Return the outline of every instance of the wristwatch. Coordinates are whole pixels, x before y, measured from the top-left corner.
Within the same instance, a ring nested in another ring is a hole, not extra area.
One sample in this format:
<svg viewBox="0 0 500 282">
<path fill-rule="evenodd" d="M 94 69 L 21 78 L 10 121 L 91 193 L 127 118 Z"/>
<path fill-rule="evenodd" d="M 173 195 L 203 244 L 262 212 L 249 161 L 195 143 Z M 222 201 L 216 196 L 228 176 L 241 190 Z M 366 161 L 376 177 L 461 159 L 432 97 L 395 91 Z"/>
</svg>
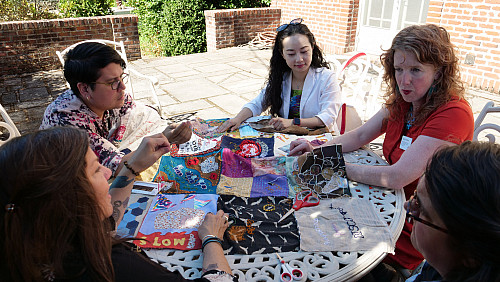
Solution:
<svg viewBox="0 0 500 282">
<path fill-rule="evenodd" d="M 294 118 L 293 120 L 293 124 L 299 126 L 300 126 L 300 118 Z"/>
</svg>

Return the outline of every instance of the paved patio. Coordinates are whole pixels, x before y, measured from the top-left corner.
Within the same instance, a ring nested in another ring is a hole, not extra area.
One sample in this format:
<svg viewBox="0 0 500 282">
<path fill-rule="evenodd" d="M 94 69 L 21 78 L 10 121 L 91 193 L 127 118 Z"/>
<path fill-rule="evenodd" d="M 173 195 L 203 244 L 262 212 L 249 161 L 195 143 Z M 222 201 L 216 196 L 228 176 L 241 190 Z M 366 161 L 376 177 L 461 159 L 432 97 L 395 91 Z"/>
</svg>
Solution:
<svg viewBox="0 0 500 282">
<path fill-rule="evenodd" d="M 159 86 L 157 90 L 164 111 L 168 116 L 196 111 L 198 117 L 206 119 L 213 118 L 229 117 L 237 114 L 243 105 L 255 97 L 264 85 L 267 75 L 271 50 L 260 50 L 247 47 L 232 47 L 211 52 L 171 57 L 153 58 L 145 58 L 131 62 L 131 66 L 142 73 L 154 76 L 159 79 Z M 0 90 L 2 104 L 6 107 L 22 134 L 38 129 L 45 106 L 66 89 L 61 69 L 52 71 L 27 74 L 20 76 L 10 76 L 0 77 Z M 476 117 L 487 101 L 492 100 L 498 107 L 500 103 L 500 95 L 480 90 L 468 89 L 469 99 Z M 133 77 L 135 98 L 148 103 L 149 90 L 145 82 Z M 500 124 L 500 116 L 488 117 L 487 122 Z"/>
</svg>

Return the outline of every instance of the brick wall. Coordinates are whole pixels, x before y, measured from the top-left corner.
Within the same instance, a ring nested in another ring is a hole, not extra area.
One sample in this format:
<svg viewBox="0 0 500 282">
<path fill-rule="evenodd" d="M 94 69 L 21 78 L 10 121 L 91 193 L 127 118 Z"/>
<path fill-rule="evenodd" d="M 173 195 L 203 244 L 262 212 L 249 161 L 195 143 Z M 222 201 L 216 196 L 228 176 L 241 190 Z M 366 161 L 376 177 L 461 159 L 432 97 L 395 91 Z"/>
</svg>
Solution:
<svg viewBox="0 0 500 282">
<path fill-rule="evenodd" d="M 205 15 L 207 43 L 207 50 L 212 51 L 218 49 L 235 46 L 246 43 L 253 39 L 259 32 L 274 31 L 279 24 L 281 16 L 280 10 L 275 8 L 248 8 L 246 9 L 209 10 L 204 11 Z"/>
<path fill-rule="evenodd" d="M 338 54 L 354 51 L 357 22 L 359 7 L 359 0 L 318 0 L 314 1 L 292 0 L 272 0 L 271 7 L 281 9 L 281 23 L 286 23 L 293 19 L 301 17 L 314 35 L 319 46 L 327 53 Z"/>
<path fill-rule="evenodd" d="M 56 49 L 60 51 L 77 42 L 89 39 L 106 39 L 116 41 L 124 40 L 127 54 L 129 60 L 141 59 L 141 55 L 137 25 L 138 20 L 136 15 L 120 15 L 114 16 L 56 19 L 52 20 L 8 22 L 0 22 L 0 75 L 30 73 L 45 70 L 50 70 L 62 68 L 55 53 Z"/>
<path fill-rule="evenodd" d="M 451 39 L 458 49 L 461 65 L 462 77 L 469 85 L 496 93 L 500 93 L 500 2 L 497 0 L 476 0 L 472 1 L 456 0 L 430 1 L 427 22 L 439 25 L 447 29 L 450 33 Z"/>
</svg>

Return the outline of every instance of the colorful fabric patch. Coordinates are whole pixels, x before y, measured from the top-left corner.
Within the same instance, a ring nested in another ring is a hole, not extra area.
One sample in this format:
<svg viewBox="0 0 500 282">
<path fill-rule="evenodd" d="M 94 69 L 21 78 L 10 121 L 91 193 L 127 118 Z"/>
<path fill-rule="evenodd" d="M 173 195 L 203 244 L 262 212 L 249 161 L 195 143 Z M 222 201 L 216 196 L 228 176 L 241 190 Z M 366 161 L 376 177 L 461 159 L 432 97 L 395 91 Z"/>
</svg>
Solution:
<svg viewBox="0 0 500 282">
<path fill-rule="evenodd" d="M 198 249 L 201 248 L 201 242 L 197 233 L 197 229 L 202 223 L 206 213 L 211 212 L 215 214 L 217 211 L 217 195 L 195 194 L 197 195 L 171 194 L 159 194 L 152 203 L 152 206 L 145 217 L 137 236 L 147 240 L 136 240 L 134 243 L 143 248 L 168 248 L 184 250 Z M 163 209 L 153 209 L 160 204 L 158 202 L 162 203 L 166 202 L 170 203 L 169 208 Z"/>
<path fill-rule="evenodd" d="M 227 148 L 240 156 L 247 158 L 251 158 L 258 157 L 256 158 L 266 157 L 270 157 L 274 155 L 273 151 L 274 149 L 274 138 L 254 138 L 238 139 L 227 136 L 223 136 L 221 146 L 223 148 Z"/>
<path fill-rule="evenodd" d="M 289 189 L 286 176 L 281 175 L 265 174 L 267 175 L 254 176 L 252 186 L 250 197 L 275 196 L 283 196 L 288 197 Z"/>
<path fill-rule="evenodd" d="M 132 193 L 129 200 L 130 204 L 127 208 L 121 221 L 117 228 L 117 232 L 118 236 L 125 237 L 135 237 L 138 230 L 139 225 L 142 223 L 143 219 L 146 214 L 150 204 L 154 198 L 154 196 L 150 196 L 139 194 Z"/>
<path fill-rule="evenodd" d="M 281 175 L 286 175 L 286 169 L 285 165 L 286 161 L 286 157 L 268 157 L 270 158 L 265 158 L 251 159 L 251 164 L 252 172 L 253 176 L 259 176 L 268 174 Z"/>
<path fill-rule="evenodd" d="M 220 149 L 220 146 L 222 137 L 218 137 L 210 139 L 202 138 L 196 134 L 192 134 L 190 140 L 184 143 L 179 145 L 171 144 L 171 148 L 170 155 L 175 157 L 179 157 L 195 155 L 204 154 L 212 152 Z"/>
<path fill-rule="evenodd" d="M 298 171 L 295 178 L 295 181 L 298 185 L 312 189 L 322 198 L 334 197 L 344 195 L 350 195 L 350 191 L 348 186 L 346 173 L 345 172 L 345 163 L 343 157 L 341 145 L 331 145 L 333 146 L 321 147 L 313 150 L 313 152 L 301 156 L 297 158 L 298 167 Z"/>
<path fill-rule="evenodd" d="M 225 133 L 219 133 L 216 131 L 218 127 L 224 123 L 224 122 L 229 119 L 213 119 L 205 120 L 198 118 L 197 118 L 193 121 L 191 121 L 191 125 L 192 129 L 193 132 L 201 137 L 210 139 L 218 137 L 223 135 Z"/>
<path fill-rule="evenodd" d="M 248 158 L 245 158 L 234 153 L 230 150 L 224 147 L 222 154 L 222 174 L 229 177 L 241 178 L 244 177 L 253 177 L 252 168 L 252 160 Z"/>
<path fill-rule="evenodd" d="M 229 218 L 230 225 L 224 235 L 223 247 L 226 254 L 256 254 L 295 251 L 299 248 L 299 236 L 297 224 L 293 216 L 288 217 L 280 223 L 276 222 L 292 207 L 292 200 L 285 197 L 272 197 L 246 198 L 223 195 L 219 197 L 218 208 L 229 214 Z"/>
<path fill-rule="evenodd" d="M 220 178 L 221 165 L 221 151 L 219 151 L 203 155 L 184 157 L 180 157 L 162 156 L 158 172 L 153 181 L 156 182 L 173 181 L 174 185 L 165 193 L 187 193 L 208 194 L 212 194 L 216 192 L 216 188 Z"/>
<path fill-rule="evenodd" d="M 222 175 L 218 186 L 217 187 L 217 194 L 222 195 L 233 195 L 243 197 L 250 197 L 253 182 L 253 178 L 233 178 Z"/>
<path fill-rule="evenodd" d="M 262 135 L 262 133 L 254 129 L 250 126 L 247 124 L 248 125 L 241 126 L 239 129 L 239 135 L 241 138 L 254 137 L 258 137 Z"/>
<path fill-rule="evenodd" d="M 299 138 L 305 139 L 316 145 L 322 144 L 328 141 L 333 139 L 332 133 L 326 133 L 319 135 L 312 135 L 300 136 L 288 134 L 278 133 L 274 133 L 274 140 L 275 144 L 274 149 L 274 154 L 277 156 L 287 156 L 289 153 L 279 149 L 283 147 L 288 147 L 291 142 Z"/>
</svg>

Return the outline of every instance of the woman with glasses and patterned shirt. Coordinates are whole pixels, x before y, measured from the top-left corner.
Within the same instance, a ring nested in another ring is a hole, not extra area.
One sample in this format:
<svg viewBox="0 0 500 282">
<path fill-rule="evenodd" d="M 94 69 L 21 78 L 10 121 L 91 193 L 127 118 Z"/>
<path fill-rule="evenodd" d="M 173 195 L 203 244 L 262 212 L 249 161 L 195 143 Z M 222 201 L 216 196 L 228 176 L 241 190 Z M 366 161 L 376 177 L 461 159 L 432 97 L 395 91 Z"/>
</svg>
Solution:
<svg viewBox="0 0 500 282">
<path fill-rule="evenodd" d="M 323 56 L 322 52 L 316 43 L 314 36 L 300 18 L 278 27 L 270 63 L 270 70 L 267 85 L 254 100 L 246 104 L 236 117 L 232 118 L 219 127 L 218 131 L 223 132 L 227 130 L 236 130 L 242 122 L 253 116 L 257 116 L 270 107 L 270 114 L 274 117 L 270 122 L 278 132 L 294 125 L 311 128 L 327 127 L 329 131 L 333 129 L 341 103 L 341 92 L 334 73 L 329 67 Z"/>
<path fill-rule="evenodd" d="M 404 189 L 407 199 L 412 195 L 417 185 L 418 179 L 424 172 L 426 164 L 436 150 L 441 147 L 455 145 L 472 139 L 474 127 L 473 112 L 464 97 L 465 92 L 459 71 L 459 60 L 456 55 L 448 33 L 444 28 L 432 24 L 409 26 L 400 31 L 393 40 L 391 47 L 381 55 L 381 62 L 385 70 L 383 78 L 387 85 L 386 100 L 381 109 L 363 125 L 322 145 L 341 144 L 344 152 L 354 151 L 385 133 L 383 145 L 383 154 L 389 166 L 379 166 L 346 164 L 346 172 L 349 179 L 363 183 L 393 189 Z M 387 255 L 385 262 L 407 273 L 418 265 L 424 257 L 410 243 L 411 224 L 406 223 L 396 244 L 395 255 Z M 305 140 L 296 140 L 291 143 L 289 155 L 297 155 L 313 150 L 312 145 Z"/>
<path fill-rule="evenodd" d="M 409 278 L 406 282 L 421 281 L 500 281 L 500 145 L 491 143 L 481 143 L 468 141 L 458 146 L 446 147 L 438 151 L 432 158 L 424 174 L 421 178 L 414 194 L 405 205 L 408 219 L 414 221 L 411 238 L 411 242 L 426 260 L 420 273 Z"/>
<path fill-rule="evenodd" d="M 40 129 L 44 129 L 55 126 L 73 126 L 83 129 L 89 133 L 91 148 L 99 158 L 100 163 L 110 169 L 115 174 L 131 156 L 131 152 L 135 147 L 128 147 L 121 142 L 126 139 L 126 134 L 131 128 L 129 120 L 139 115 L 151 117 L 159 124 L 156 130 L 149 130 L 153 133 L 162 132 L 168 138 L 170 143 L 183 143 L 190 139 L 191 133 L 188 122 L 178 126 L 174 125 L 169 125 L 161 120 L 159 115 L 152 109 L 135 102 L 126 90 L 125 84 L 128 79 L 128 74 L 124 72 L 125 62 L 121 57 L 112 47 L 96 42 L 86 42 L 76 46 L 66 54 L 64 68 L 64 75 L 71 88 L 56 98 L 46 109 Z M 141 139 L 138 139 L 134 145 L 138 145 Z M 152 124 L 154 120 L 149 120 Z"/>
</svg>

